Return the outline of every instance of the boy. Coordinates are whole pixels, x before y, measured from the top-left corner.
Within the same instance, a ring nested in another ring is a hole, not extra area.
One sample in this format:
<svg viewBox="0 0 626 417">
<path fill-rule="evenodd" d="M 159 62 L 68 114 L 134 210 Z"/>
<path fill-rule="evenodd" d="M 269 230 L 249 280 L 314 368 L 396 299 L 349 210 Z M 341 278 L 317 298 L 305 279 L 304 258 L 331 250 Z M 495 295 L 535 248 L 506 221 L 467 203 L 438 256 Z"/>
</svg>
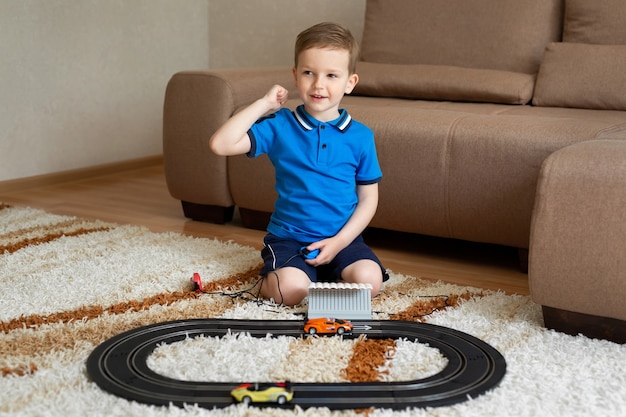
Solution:
<svg viewBox="0 0 626 417">
<path fill-rule="evenodd" d="M 358 45 L 348 30 L 336 23 L 320 23 L 300 33 L 296 41 L 293 74 L 299 98 L 304 102 L 294 111 L 281 107 L 287 100 L 288 90 L 276 84 L 262 97 L 234 116 L 215 132 L 210 141 L 211 150 L 219 155 L 247 154 L 250 158 L 266 153 L 275 167 L 278 197 L 264 241 L 261 295 L 287 305 L 298 305 L 307 295 L 310 282 L 320 280 L 341 280 L 351 283 L 371 284 L 373 296 L 377 295 L 388 276 L 378 258 L 363 241 L 361 234 L 374 215 L 378 205 L 378 183 L 382 177 L 376 154 L 373 133 L 369 128 L 353 120 L 345 110 L 339 108 L 343 95 L 350 93 L 358 82 L 358 76 L 355 72 L 358 55 Z M 276 112 L 262 118 L 269 111 Z"/>
</svg>

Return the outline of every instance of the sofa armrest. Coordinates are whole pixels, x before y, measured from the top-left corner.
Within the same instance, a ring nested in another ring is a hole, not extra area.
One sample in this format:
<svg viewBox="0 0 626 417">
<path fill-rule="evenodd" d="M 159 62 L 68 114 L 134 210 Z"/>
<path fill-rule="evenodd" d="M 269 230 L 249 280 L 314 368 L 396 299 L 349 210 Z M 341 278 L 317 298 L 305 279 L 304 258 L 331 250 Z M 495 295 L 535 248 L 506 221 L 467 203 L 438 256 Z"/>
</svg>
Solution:
<svg viewBox="0 0 626 417">
<path fill-rule="evenodd" d="M 626 295 L 626 140 L 613 139 L 587 141 L 566 147 L 555 152 L 546 159 L 541 170 L 531 228 L 529 278 L 530 292 L 534 301 L 545 307 L 587 315 L 626 321 L 626 305 L 623 301 Z"/>
<path fill-rule="evenodd" d="M 293 84 L 291 70 L 287 67 L 280 68 L 259 68 L 205 71 L 185 71 L 174 74 L 168 83 L 165 94 L 163 121 L 163 149 L 165 177 L 170 194 L 175 198 L 185 202 L 202 205 L 228 207 L 234 204 L 228 187 L 227 168 L 227 158 L 213 154 L 208 145 L 211 135 L 239 108 L 250 103 L 265 94 L 273 84 L 281 84 L 287 88 Z"/>
</svg>

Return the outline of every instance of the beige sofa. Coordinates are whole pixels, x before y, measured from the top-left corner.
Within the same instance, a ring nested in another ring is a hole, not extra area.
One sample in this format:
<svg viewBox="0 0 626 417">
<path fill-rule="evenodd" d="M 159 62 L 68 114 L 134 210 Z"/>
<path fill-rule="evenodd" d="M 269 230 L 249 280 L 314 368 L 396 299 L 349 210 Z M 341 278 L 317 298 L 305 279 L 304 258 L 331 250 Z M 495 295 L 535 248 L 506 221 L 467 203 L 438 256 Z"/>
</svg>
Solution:
<svg viewBox="0 0 626 417">
<path fill-rule="evenodd" d="M 572 332 L 580 332 L 566 313 L 583 314 L 591 323 L 584 331 L 592 335 L 598 320 L 609 320 L 608 329 L 626 334 L 626 264 L 625 197 L 626 193 L 626 2 L 621 0 L 368 0 L 362 40 L 362 60 L 357 69 L 361 79 L 353 94 L 342 102 L 354 118 L 374 129 L 383 176 L 380 186 L 380 205 L 371 227 L 530 249 L 529 279 L 532 297 L 545 307 L 546 325 Z M 275 199 L 273 171 L 267 158 L 219 157 L 210 152 L 207 142 L 214 130 L 236 111 L 262 95 L 274 83 L 293 86 L 290 67 L 181 72 L 172 76 L 165 93 L 163 142 L 166 179 L 172 196 L 182 201 L 186 217 L 219 222 L 229 221 L 236 205 L 246 227 L 264 228 Z M 570 237 L 573 230 L 583 234 L 574 239 Z M 288 106 L 295 108 L 298 100 L 290 100 Z"/>
</svg>

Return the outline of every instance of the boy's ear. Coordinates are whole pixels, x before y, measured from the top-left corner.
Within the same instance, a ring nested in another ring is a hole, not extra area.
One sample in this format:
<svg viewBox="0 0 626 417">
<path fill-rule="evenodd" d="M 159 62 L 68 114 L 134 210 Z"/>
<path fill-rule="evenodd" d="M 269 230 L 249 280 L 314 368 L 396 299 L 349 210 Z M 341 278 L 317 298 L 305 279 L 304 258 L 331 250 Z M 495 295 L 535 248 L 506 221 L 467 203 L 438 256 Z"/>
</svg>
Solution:
<svg viewBox="0 0 626 417">
<path fill-rule="evenodd" d="M 350 94 L 358 83 L 359 79 L 358 75 L 355 73 L 349 76 L 349 79 L 347 85 L 346 84 L 345 94 Z"/>
<path fill-rule="evenodd" d="M 294 82 L 297 83 L 297 72 L 296 72 L 297 70 L 295 66 L 292 69 L 292 73 L 294 78 Z"/>
</svg>

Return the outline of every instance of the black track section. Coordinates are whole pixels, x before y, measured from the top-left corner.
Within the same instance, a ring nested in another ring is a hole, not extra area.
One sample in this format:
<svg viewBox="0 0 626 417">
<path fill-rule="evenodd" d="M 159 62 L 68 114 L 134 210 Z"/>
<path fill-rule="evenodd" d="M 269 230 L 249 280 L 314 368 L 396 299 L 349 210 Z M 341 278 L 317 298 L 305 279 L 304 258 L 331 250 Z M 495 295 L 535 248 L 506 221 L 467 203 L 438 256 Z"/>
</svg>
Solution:
<svg viewBox="0 0 626 417">
<path fill-rule="evenodd" d="M 384 408 L 431 407 L 450 405 L 475 397 L 498 385 L 506 371 L 506 360 L 497 350 L 483 341 L 460 331 L 435 325 L 402 321 L 385 321 L 353 320 L 354 333 L 342 337 L 357 337 L 364 333 L 369 338 L 403 338 L 425 344 L 437 349 L 448 359 L 448 365 L 439 373 L 428 378 L 412 381 L 373 383 L 292 383 L 295 397 L 287 406 L 314 407 L 327 407 L 331 409 L 344 409 L 378 407 Z M 297 337 L 303 336 L 303 321 L 289 320 L 253 320 L 197 319 L 161 323 L 135 329 L 116 336 L 101 344 L 92 352 L 87 361 L 87 371 L 92 380 L 102 389 L 127 399 L 154 405 L 173 405 L 195 404 L 208 408 L 229 406 L 234 402 L 229 392 L 240 383 L 255 381 L 213 382 L 191 382 L 172 379 L 158 374 L 148 368 L 146 361 L 158 344 L 168 344 L 202 335 L 209 337 L 222 336 L 231 333 L 245 332 L 255 337 L 287 335 Z"/>
</svg>

